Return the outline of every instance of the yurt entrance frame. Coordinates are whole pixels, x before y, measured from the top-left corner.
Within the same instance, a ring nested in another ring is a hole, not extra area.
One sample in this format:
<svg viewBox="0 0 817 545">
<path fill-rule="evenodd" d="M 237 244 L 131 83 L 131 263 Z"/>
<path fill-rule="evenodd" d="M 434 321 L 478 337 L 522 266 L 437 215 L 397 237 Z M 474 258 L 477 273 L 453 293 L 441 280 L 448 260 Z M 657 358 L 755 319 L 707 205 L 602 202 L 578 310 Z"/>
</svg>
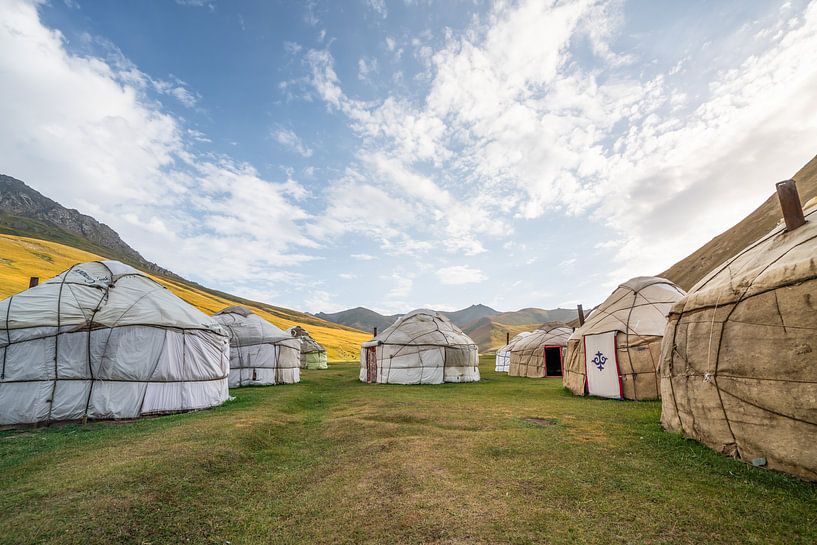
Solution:
<svg viewBox="0 0 817 545">
<path fill-rule="evenodd" d="M 377 378 L 377 367 L 376 346 L 366 348 L 367 377 L 367 383 L 376 382 Z"/>
<path fill-rule="evenodd" d="M 544 377 L 561 377 L 563 374 L 563 367 L 564 347 L 557 345 L 544 345 L 543 356 L 544 362 L 543 366 L 544 372 Z M 558 350 L 558 373 L 556 372 L 556 366 L 551 364 L 555 358 L 555 357 L 548 358 L 548 354 L 554 354 L 553 350 Z"/>
</svg>

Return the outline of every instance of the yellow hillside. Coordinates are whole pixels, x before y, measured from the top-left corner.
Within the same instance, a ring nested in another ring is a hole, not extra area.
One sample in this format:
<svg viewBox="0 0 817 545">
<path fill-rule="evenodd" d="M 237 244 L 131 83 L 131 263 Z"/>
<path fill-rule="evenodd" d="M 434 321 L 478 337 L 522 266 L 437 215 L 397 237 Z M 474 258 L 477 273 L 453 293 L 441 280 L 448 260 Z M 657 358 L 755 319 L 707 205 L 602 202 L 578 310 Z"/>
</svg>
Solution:
<svg viewBox="0 0 817 545">
<path fill-rule="evenodd" d="M 39 276 L 43 281 L 64 271 L 76 263 L 104 259 L 97 255 L 57 243 L 22 237 L 0 234 L 0 300 L 28 288 L 29 276 Z M 322 325 L 300 322 L 296 316 L 287 317 L 277 306 L 275 314 L 265 309 L 263 305 L 252 305 L 211 294 L 176 281 L 153 276 L 158 282 L 166 286 L 176 295 L 210 315 L 228 306 L 243 304 L 278 327 L 286 329 L 295 325 L 302 325 L 320 343 L 326 347 L 328 359 L 332 361 L 357 360 L 360 344 L 369 338 L 368 334 L 347 328 L 342 328 L 326 322 Z M 320 322 L 316 318 L 311 322 Z"/>
</svg>

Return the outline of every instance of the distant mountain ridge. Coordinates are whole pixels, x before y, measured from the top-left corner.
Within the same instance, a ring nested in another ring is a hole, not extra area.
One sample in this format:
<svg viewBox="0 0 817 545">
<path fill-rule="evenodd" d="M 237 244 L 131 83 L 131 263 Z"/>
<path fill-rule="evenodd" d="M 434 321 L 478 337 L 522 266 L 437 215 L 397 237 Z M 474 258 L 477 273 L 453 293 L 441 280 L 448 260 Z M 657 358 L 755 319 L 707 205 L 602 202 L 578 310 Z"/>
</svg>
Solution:
<svg viewBox="0 0 817 545">
<path fill-rule="evenodd" d="M 333 313 L 318 312 L 314 316 L 320 319 L 353 328 L 363 331 L 372 332 L 375 327 L 380 331 L 390 326 L 401 315 L 393 315 L 385 316 L 367 308 L 363 307 L 357 307 L 350 309 Z"/>
<path fill-rule="evenodd" d="M 577 314 L 575 310 L 565 309 L 553 309 L 527 308 L 509 312 L 501 312 L 482 304 L 476 304 L 457 311 L 440 311 L 474 340 L 482 352 L 494 350 L 503 344 L 508 333 L 512 336 L 521 331 L 532 331 L 545 322 L 562 321 L 566 322 L 576 319 Z M 375 326 L 380 331 L 393 324 L 400 314 L 385 316 L 365 307 L 357 307 L 349 310 L 332 313 L 318 313 L 314 315 L 318 318 L 364 331 L 372 332 Z"/>
</svg>

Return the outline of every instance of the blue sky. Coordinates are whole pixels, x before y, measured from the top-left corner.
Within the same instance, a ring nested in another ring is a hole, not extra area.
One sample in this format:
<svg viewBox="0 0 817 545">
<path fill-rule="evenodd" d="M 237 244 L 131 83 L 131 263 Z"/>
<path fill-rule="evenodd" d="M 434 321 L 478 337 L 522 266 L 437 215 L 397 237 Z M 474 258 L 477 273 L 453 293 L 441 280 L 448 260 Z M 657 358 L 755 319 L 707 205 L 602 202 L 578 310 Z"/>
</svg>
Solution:
<svg viewBox="0 0 817 545">
<path fill-rule="evenodd" d="M 108 223 L 147 258 L 208 286 L 279 305 L 316 312 L 362 305 L 390 314 L 426 305 L 448 310 L 482 302 L 501 310 L 597 303 L 617 284 L 632 276 L 657 274 L 747 214 L 773 191 L 773 183 L 791 175 L 815 154 L 817 86 L 817 6 L 808 2 L 504 1 L 351 0 L 347 2 L 237 2 L 192 0 L 141 2 L 6 0 L 0 9 L 0 169 L 56 199 Z"/>
</svg>

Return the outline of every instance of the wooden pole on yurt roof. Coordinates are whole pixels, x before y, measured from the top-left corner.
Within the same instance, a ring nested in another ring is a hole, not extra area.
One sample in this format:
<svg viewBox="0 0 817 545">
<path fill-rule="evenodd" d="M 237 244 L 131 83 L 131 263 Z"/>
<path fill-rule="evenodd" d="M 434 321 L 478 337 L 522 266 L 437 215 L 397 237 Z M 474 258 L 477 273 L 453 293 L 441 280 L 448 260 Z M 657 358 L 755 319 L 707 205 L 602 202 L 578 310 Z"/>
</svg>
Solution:
<svg viewBox="0 0 817 545">
<path fill-rule="evenodd" d="M 375 327 L 373 327 L 373 337 L 376 337 L 378 333 L 378 329 L 375 325 Z"/>
<path fill-rule="evenodd" d="M 794 180 L 787 180 L 776 183 L 776 188 L 787 231 L 792 231 L 803 225 L 806 222 L 800 200 L 799 194 Z"/>
<path fill-rule="evenodd" d="M 509 344 L 510 340 L 510 332 L 506 332 L 506 345 Z"/>
<path fill-rule="evenodd" d="M 585 321 L 585 317 L 582 304 L 577 304 L 577 309 L 579 324 L 580 327 L 584 325 Z"/>
</svg>

